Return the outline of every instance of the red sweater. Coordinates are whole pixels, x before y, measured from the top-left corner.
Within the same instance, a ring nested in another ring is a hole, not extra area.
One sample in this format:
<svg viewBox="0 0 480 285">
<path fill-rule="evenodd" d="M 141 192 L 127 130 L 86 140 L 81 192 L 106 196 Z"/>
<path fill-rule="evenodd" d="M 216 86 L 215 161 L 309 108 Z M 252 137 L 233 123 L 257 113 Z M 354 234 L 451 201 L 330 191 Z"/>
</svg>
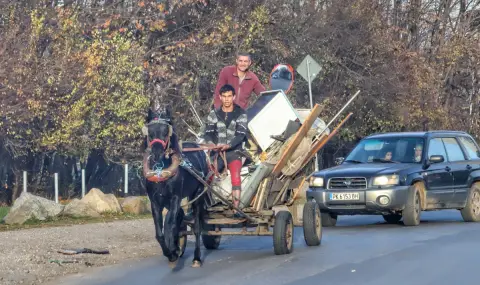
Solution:
<svg viewBox="0 0 480 285">
<path fill-rule="evenodd" d="M 240 85 L 239 82 L 239 78 L 237 73 L 236 66 L 228 66 L 223 68 L 220 72 L 219 77 L 215 91 L 214 98 L 214 105 L 215 109 L 220 107 L 221 103 L 219 91 L 222 86 L 226 84 L 229 84 L 233 86 L 235 90 L 235 98 L 234 103 L 235 103 L 245 110 L 248 106 L 249 99 L 252 92 L 253 92 L 257 95 L 266 90 L 266 89 L 260 82 L 257 76 L 253 72 L 249 71 L 246 74 L 244 79 Z"/>
</svg>

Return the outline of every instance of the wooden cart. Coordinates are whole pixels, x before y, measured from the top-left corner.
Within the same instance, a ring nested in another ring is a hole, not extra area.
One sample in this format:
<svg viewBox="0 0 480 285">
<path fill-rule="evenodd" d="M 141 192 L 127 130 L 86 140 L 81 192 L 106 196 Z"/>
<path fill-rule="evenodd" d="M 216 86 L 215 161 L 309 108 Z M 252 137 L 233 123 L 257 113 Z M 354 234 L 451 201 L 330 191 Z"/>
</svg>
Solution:
<svg viewBox="0 0 480 285">
<path fill-rule="evenodd" d="M 220 205 L 208 207 L 208 214 L 204 222 L 205 226 L 202 235 L 203 244 L 208 249 L 218 249 L 222 235 L 249 236 L 273 236 L 274 253 L 278 255 L 291 253 L 293 249 L 294 224 L 292 214 L 288 207 L 292 203 L 308 181 L 310 174 L 314 171 L 315 155 L 337 132 L 340 127 L 349 119 L 352 113 L 348 114 L 336 127 L 333 131 L 328 134 L 324 132 L 315 137 L 307 154 L 299 164 L 298 171 L 288 176 L 282 174 L 282 170 L 298 146 L 305 137 L 316 119 L 320 115 L 321 109 L 319 105 L 315 105 L 309 115 L 295 135 L 282 146 L 283 150 L 278 161 L 273 167 L 271 173 L 261 181 L 252 202 L 242 209 L 235 208 L 232 203 L 190 169 L 185 168 L 203 183 L 210 193 L 222 201 Z M 322 237 L 322 227 L 320 210 L 317 204 L 313 202 L 307 202 L 303 208 L 303 228 L 305 241 L 308 246 L 320 246 Z M 183 245 L 182 254 L 185 249 L 186 241 L 186 235 L 192 235 L 191 231 L 184 231 L 181 243 Z M 237 219 L 232 218 L 234 208 L 244 217 Z M 234 231 L 230 231 L 225 229 L 241 229 Z"/>
</svg>

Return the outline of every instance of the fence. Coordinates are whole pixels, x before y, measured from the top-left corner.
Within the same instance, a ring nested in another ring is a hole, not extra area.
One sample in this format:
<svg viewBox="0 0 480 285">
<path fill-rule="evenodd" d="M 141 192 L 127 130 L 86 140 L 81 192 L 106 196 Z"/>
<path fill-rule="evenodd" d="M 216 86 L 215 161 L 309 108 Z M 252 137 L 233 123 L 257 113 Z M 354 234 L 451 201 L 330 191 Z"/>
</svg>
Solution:
<svg viewBox="0 0 480 285">
<path fill-rule="evenodd" d="M 54 173 L 54 197 L 56 203 L 59 203 L 59 177 L 58 173 Z M 129 194 L 128 193 L 129 179 L 128 180 L 129 169 L 129 165 L 125 163 L 124 168 L 124 186 L 123 190 L 125 195 Z M 85 169 L 81 169 L 81 197 L 83 198 L 86 194 L 86 178 Z M 28 192 L 28 173 L 27 171 L 23 171 L 23 192 Z"/>
</svg>

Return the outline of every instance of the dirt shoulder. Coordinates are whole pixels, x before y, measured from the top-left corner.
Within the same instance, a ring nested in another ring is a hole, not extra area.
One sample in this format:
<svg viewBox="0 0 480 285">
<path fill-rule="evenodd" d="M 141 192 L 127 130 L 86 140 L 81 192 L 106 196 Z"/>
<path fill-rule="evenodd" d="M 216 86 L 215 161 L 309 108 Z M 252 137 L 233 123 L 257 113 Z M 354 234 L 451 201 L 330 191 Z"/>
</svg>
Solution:
<svg viewBox="0 0 480 285">
<path fill-rule="evenodd" d="M 26 229 L 0 232 L 0 239 L 2 243 L 0 250 L 0 284 L 8 285 L 13 284 L 43 284 L 57 277 L 79 272 L 89 267 L 96 267 L 115 264 L 129 259 L 156 256 L 162 257 L 161 250 L 155 238 L 153 220 L 152 218 L 132 220 L 124 220 L 109 222 L 55 227 Z M 105 255 L 93 254 L 64 255 L 56 251 L 64 249 L 77 249 L 79 248 L 87 248 L 95 250 L 109 250 L 110 254 Z M 77 261 L 79 263 L 66 263 L 61 265 L 49 262 L 52 260 Z"/>
</svg>

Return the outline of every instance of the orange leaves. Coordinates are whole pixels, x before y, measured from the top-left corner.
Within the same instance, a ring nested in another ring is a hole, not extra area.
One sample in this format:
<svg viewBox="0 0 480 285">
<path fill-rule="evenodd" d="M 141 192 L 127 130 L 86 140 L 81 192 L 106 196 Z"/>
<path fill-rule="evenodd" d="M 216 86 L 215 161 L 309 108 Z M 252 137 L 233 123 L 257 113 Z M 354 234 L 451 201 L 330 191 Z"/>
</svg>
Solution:
<svg viewBox="0 0 480 285">
<path fill-rule="evenodd" d="M 136 21 L 135 24 L 136 29 L 142 31 L 144 30 L 144 26 L 138 21 Z"/>
<path fill-rule="evenodd" d="M 106 22 L 101 26 L 104 28 L 108 28 L 110 26 L 112 19 L 107 19 Z"/>
<path fill-rule="evenodd" d="M 145 6 L 145 2 L 144 1 L 140 1 L 138 4 L 139 7 L 144 7 Z"/>
<path fill-rule="evenodd" d="M 164 30 L 166 26 L 166 22 L 163 20 L 159 20 L 151 22 L 149 26 L 150 26 L 150 31 L 162 31 Z"/>
</svg>

